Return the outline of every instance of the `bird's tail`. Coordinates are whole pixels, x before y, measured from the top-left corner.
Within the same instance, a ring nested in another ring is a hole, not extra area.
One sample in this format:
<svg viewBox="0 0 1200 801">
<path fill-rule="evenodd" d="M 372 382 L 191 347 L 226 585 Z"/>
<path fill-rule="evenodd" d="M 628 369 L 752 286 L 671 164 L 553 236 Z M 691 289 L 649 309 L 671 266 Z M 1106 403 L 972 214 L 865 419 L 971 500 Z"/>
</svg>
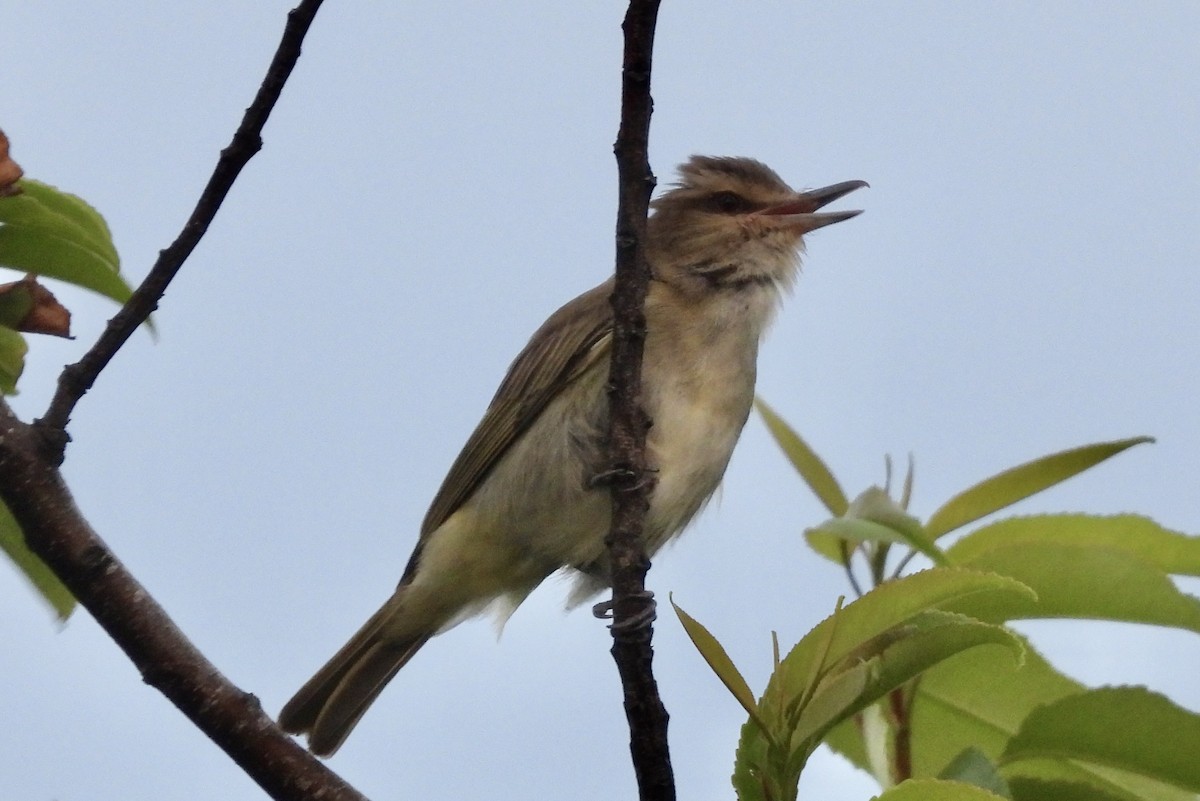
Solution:
<svg viewBox="0 0 1200 801">
<path fill-rule="evenodd" d="M 360 629 L 293 697 L 280 711 L 279 724 L 285 731 L 298 734 L 307 733 L 310 751 L 321 756 L 331 756 L 341 745 L 370 705 L 386 685 L 435 632 L 422 632 L 401 640 L 382 637 L 385 625 L 397 611 L 395 596 L 364 624 Z"/>
</svg>

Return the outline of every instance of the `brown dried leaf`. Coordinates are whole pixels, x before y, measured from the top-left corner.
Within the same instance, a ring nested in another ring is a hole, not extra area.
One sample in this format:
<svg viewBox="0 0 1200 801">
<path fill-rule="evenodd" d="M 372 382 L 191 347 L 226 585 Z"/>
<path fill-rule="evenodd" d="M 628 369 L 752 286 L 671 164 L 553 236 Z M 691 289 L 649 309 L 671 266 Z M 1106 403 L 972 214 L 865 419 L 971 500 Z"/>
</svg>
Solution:
<svg viewBox="0 0 1200 801">
<path fill-rule="evenodd" d="M 18 331 L 43 334 L 70 338 L 70 311 L 58 302 L 54 295 L 37 281 L 33 275 L 28 275 L 19 281 L 0 285 L 0 323 Z"/>
<path fill-rule="evenodd" d="M 19 194 L 21 190 L 13 185 L 22 177 L 23 172 L 19 165 L 9 157 L 9 141 L 1 129 L 0 132 L 0 197 L 4 197 Z"/>
</svg>

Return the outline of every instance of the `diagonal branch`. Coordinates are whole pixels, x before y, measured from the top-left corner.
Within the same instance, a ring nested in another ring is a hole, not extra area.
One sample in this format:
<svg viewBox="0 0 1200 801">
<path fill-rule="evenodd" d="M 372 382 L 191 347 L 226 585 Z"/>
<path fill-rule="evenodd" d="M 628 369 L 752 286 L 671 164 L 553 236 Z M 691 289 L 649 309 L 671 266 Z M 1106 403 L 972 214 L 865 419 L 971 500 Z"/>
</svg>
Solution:
<svg viewBox="0 0 1200 801">
<path fill-rule="evenodd" d="M 148 592 L 127 570 L 83 518 L 52 459 L 45 454 L 44 440 L 36 429 L 17 419 L 5 401 L 0 400 L 0 495 L 20 525 L 30 549 L 48 565 L 136 665 L 146 683 L 162 692 L 276 801 L 365 801 L 364 797 L 277 728 L 262 709 L 257 698 L 233 685 L 193 646 Z"/>
<path fill-rule="evenodd" d="M 0 500 L 7 504 L 23 532 L 30 549 L 44 561 L 136 665 L 146 682 L 161 691 L 273 798 L 282 801 L 365 801 L 364 797 L 278 729 L 262 709 L 257 698 L 233 685 L 192 645 L 163 610 L 127 570 L 83 518 L 59 472 L 66 425 L 73 408 L 133 331 L 147 319 L 177 272 L 206 231 L 242 168 L 261 147 L 261 131 L 299 56 L 301 43 L 322 1 L 304 0 L 289 15 L 282 40 L 260 89 L 220 160 L 194 211 L 175 242 L 163 252 L 147 277 L 81 361 L 64 369 L 57 391 L 43 419 L 30 426 L 19 420 L 0 398 Z"/>
<path fill-rule="evenodd" d="M 261 133 L 300 55 L 302 42 L 323 0 L 301 0 L 300 4 L 290 12 L 281 41 L 259 89 L 228 146 L 222 151 L 217 164 L 192 213 L 175 241 L 160 253 L 157 261 L 135 292 L 108 324 L 98 340 L 79 362 L 66 366 L 60 376 L 57 390 L 44 416 L 36 422 L 47 433 L 63 432 L 75 406 L 126 341 L 157 307 L 168 286 L 204 235 L 242 169 L 262 147 Z"/>
<path fill-rule="evenodd" d="M 613 593 L 613 654 L 622 682 L 626 713 L 630 728 L 630 749 L 642 801 L 674 801 L 675 792 L 667 739 L 667 716 L 652 671 L 651 626 L 635 624 L 639 612 L 646 612 L 645 578 L 649 565 L 642 536 L 652 483 L 646 470 L 646 433 L 650 422 L 641 406 L 641 373 L 645 328 L 644 304 L 650 277 L 644 247 L 649 198 L 655 183 L 647 157 L 651 105 L 650 84 L 653 43 L 659 0 L 631 0 L 623 25 L 625 44 L 622 77 L 622 119 L 614 148 L 619 172 L 619 202 L 616 232 L 616 276 L 613 296 L 614 328 L 609 388 L 610 414 L 609 441 L 611 463 L 614 467 L 612 527 L 607 541 L 612 567 Z"/>
</svg>

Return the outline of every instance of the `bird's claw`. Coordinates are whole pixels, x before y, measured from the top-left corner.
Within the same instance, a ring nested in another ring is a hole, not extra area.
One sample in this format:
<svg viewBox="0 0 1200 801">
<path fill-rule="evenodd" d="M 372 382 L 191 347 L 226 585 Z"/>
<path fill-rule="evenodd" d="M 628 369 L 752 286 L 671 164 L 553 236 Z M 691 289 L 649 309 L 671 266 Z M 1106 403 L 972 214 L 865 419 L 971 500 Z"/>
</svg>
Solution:
<svg viewBox="0 0 1200 801">
<path fill-rule="evenodd" d="M 620 482 L 630 482 L 635 478 L 636 474 L 632 468 L 622 465 L 617 465 L 595 473 L 588 481 L 588 485 L 591 489 Z"/>
<path fill-rule="evenodd" d="M 644 590 L 629 597 L 638 601 L 640 608 L 633 615 L 619 622 L 614 623 L 608 628 L 615 632 L 624 632 L 635 631 L 648 627 L 657 619 L 657 605 L 652 591 Z M 593 615 L 599 619 L 612 619 L 614 615 L 614 603 L 611 599 L 596 604 L 592 607 Z"/>
<path fill-rule="evenodd" d="M 587 481 L 587 487 L 591 489 L 616 484 L 621 485 L 621 489 L 629 491 L 637 490 L 647 486 L 652 486 L 656 480 L 657 467 L 644 467 L 640 480 L 634 481 L 638 474 L 634 469 L 626 465 L 617 465 L 593 474 Z"/>
</svg>

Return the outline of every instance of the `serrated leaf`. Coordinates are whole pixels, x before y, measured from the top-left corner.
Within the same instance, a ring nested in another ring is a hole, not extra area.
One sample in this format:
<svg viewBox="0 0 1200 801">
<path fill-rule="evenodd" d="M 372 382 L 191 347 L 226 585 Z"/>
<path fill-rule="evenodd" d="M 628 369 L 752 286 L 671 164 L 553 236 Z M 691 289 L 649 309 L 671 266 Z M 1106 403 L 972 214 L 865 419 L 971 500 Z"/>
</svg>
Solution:
<svg viewBox="0 0 1200 801">
<path fill-rule="evenodd" d="M 1200 633 L 1200 600 L 1179 590 L 1166 573 L 1128 552 L 1097 546 L 1061 545 L 1050 542 L 1026 541 L 978 552 L 968 561 L 959 561 L 956 546 L 949 549 L 947 556 L 963 566 L 1011 576 L 1037 592 L 1037 598 L 963 598 L 946 607 L 993 623 L 1016 619 L 1045 618 L 1088 618 L 1140 623 L 1180 628 Z"/>
<path fill-rule="evenodd" d="M 1015 799 L 1012 791 L 994 763 L 978 748 L 971 746 L 964 749 L 942 770 L 937 778 L 961 782 L 979 787 L 1007 799 Z"/>
<path fill-rule="evenodd" d="M 979 787 L 960 782 L 935 779 L 913 779 L 901 783 L 875 797 L 875 801 L 1004 801 L 1004 797 L 997 795 Z"/>
<path fill-rule="evenodd" d="M 788 737 L 789 753 L 770 748 L 764 735 L 751 725 L 743 728 L 735 769 L 735 782 L 765 782 L 764 798 L 784 799 L 805 760 L 831 726 L 858 711 L 940 659 L 981 642 L 1016 642 L 1006 630 L 936 609 L 947 601 L 975 593 L 1030 593 L 1029 589 L 1004 577 L 954 569 L 935 568 L 881 585 L 819 624 L 793 648 L 773 674 L 757 707 L 769 725 L 794 725 L 795 731 L 775 735 L 776 743 Z M 797 709 L 795 699 L 811 699 Z M 812 693 L 814 675 L 819 686 Z"/>
<path fill-rule="evenodd" d="M 741 729 L 733 773 L 731 779 L 738 801 L 775 801 L 774 794 L 767 786 L 767 777 L 760 773 L 760 766 L 767 764 L 769 744 L 756 724 L 748 720 Z"/>
<path fill-rule="evenodd" d="M 861 699 L 873 681 L 877 665 L 876 660 L 866 660 L 857 663 L 832 675 L 818 686 L 811 699 L 801 712 L 790 738 L 790 748 L 793 753 L 803 753 L 805 760 L 818 745 L 820 736 L 834 725 L 862 707 Z"/>
<path fill-rule="evenodd" d="M 27 178 L 20 182 L 21 194 L 0 199 L 0 266 L 58 279 L 90 289 L 121 303 L 129 298 L 133 290 L 119 274 L 119 261 L 107 227 L 98 213 L 79 198 Z"/>
<path fill-rule="evenodd" d="M 1004 763 L 1033 758 L 1070 758 L 1134 773 L 1194 792 L 1200 792 L 1200 764 L 1196 748 L 1200 740 L 1200 716 L 1181 708 L 1162 695 L 1140 687 L 1116 687 L 1094 690 L 1066 697 L 1034 710 L 1008 744 L 1001 758 Z"/>
<path fill-rule="evenodd" d="M 50 570 L 41 559 L 28 549 L 22 531 L 6 505 L 0 500 L 0 548 L 32 584 L 34 588 L 51 607 L 60 620 L 65 620 L 74 609 L 76 602 L 72 594 Z"/>
<path fill-rule="evenodd" d="M 670 599 L 671 604 L 690 639 L 718 678 L 747 712 L 752 720 L 765 732 L 769 733 L 769 729 L 760 717 L 756 700 L 750 687 L 724 648 L 711 632 Z"/>
<path fill-rule="evenodd" d="M 1123 551 L 1170 574 L 1200 576 L 1200 537 L 1187 535 L 1165 528 L 1149 518 L 1137 515 L 1102 516 L 1079 514 L 1054 514 L 1007 518 L 984 526 L 960 539 L 947 551 L 957 563 L 969 563 L 988 551 L 1019 545 L 1046 543 Z"/>
<path fill-rule="evenodd" d="M 797 643 L 774 674 L 768 686 L 782 682 L 782 697 L 793 697 L 804 689 L 804 683 L 811 672 L 813 660 L 827 647 L 829 663 L 840 661 L 868 641 L 930 609 L 942 607 L 954 600 L 978 593 L 1027 596 L 1032 598 L 1032 591 L 1018 582 L 1001 576 L 956 568 L 934 568 L 884 583 L 839 611 L 837 622 L 828 617 Z"/>
<path fill-rule="evenodd" d="M 903 685 L 940 662 L 968 649 L 987 644 L 1008 647 L 1016 662 L 1022 658 L 1023 648 L 1018 638 L 1003 627 L 984 623 L 960 615 L 938 610 L 928 610 L 865 643 L 844 659 L 851 672 L 865 665 L 871 667 L 855 697 L 848 697 L 841 690 L 816 711 L 817 699 L 822 693 L 821 687 L 801 715 L 793 735 L 792 748 L 797 750 L 806 739 L 810 753 L 832 726 L 863 709 L 891 691 Z M 839 666 L 830 672 L 829 684 L 840 681 L 847 669 Z M 833 708 L 834 700 L 845 702 L 841 708 Z"/>
<path fill-rule="evenodd" d="M 760 398 L 755 398 L 755 404 L 770 432 L 785 454 L 805 482 L 833 516 L 840 517 L 845 513 L 849 505 L 844 492 L 827 466 L 797 433 Z"/>
<path fill-rule="evenodd" d="M 1144 436 L 1110 442 L 1093 444 L 1045 456 L 1004 471 L 980 482 L 953 497 L 932 515 L 925 526 L 928 536 L 935 539 L 966 524 L 974 521 L 1057 484 L 1137 444 L 1154 441 Z"/>
</svg>

